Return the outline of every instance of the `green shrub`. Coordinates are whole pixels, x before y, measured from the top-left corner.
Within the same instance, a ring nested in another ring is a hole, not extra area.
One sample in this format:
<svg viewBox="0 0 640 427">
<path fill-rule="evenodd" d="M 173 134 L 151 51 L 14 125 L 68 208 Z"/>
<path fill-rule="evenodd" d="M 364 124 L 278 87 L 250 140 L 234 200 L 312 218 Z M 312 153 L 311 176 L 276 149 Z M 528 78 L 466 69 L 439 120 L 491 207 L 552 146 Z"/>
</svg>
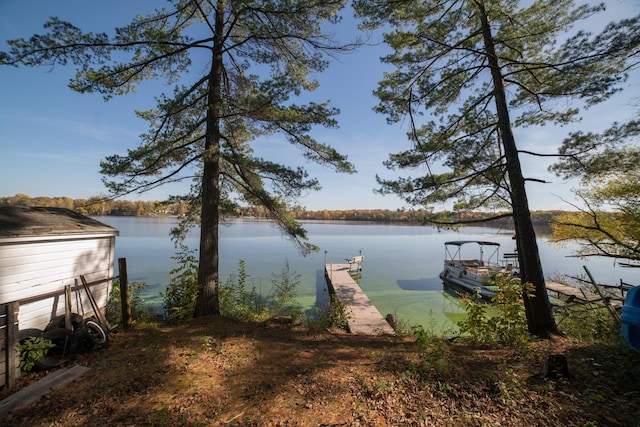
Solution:
<svg viewBox="0 0 640 427">
<path fill-rule="evenodd" d="M 335 328 L 347 331 L 348 329 L 348 315 L 342 302 L 332 294 L 331 297 L 330 302 L 323 307 L 314 307 L 315 315 L 304 319 L 304 323 L 307 328 L 313 331 L 329 328 Z"/>
<path fill-rule="evenodd" d="M 488 305 L 482 303 L 475 298 L 463 296 L 463 300 L 464 308 L 467 314 L 467 318 L 465 320 L 458 322 L 458 325 L 462 334 L 467 334 L 469 339 L 476 342 L 485 343 L 494 343 L 494 335 L 489 326 L 489 315 L 487 312 Z"/>
<path fill-rule="evenodd" d="M 250 320 L 254 318 L 248 302 L 252 299 L 249 292 L 245 289 L 247 277 L 244 260 L 239 260 L 238 274 L 230 274 L 228 279 L 224 283 L 220 283 L 219 290 L 220 310 L 222 315 L 225 316 L 243 320 Z"/>
<path fill-rule="evenodd" d="M 579 340 L 586 343 L 601 343 L 616 344 L 622 341 L 619 324 L 615 321 L 612 315 L 604 305 L 596 304 L 583 304 L 571 303 L 567 304 L 558 300 L 555 309 L 555 315 L 558 326 L 565 335 Z M 569 278 L 565 276 L 557 276 L 552 279 L 556 282 L 584 289 L 589 292 L 596 292 L 595 289 L 584 286 L 585 280 L 580 277 L 573 278 Z"/>
<path fill-rule="evenodd" d="M 468 318 L 458 323 L 461 332 L 467 334 L 467 338 L 475 342 L 490 344 L 502 344 L 516 348 L 529 342 L 530 338 L 524 305 L 522 298 L 523 292 L 528 292 L 532 289 L 530 285 L 523 286 L 520 280 L 506 275 L 498 275 L 494 282 L 499 290 L 493 301 L 493 305 L 489 306 L 473 298 L 465 298 L 464 303 Z"/>
<path fill-rule="evenodd" d="M 413 325 L 412 332 L 415 337 L 421 362 L 420 367 L 420 371 L 423 375 L 427 374 L 441 378 L 447 376 L 451 370 L 451 365 L 447 355 L 447 347 L 443 337 L 435 335 L 426 331 L 422 325 Z"/>
<path fill-rule="evenodd" d="M 265 297 L 255 285 L 248 289 L 247 284 L 247 276 L 245 260 L 239 260 L 238 272 L 230 275 L 226 281 L 219 283 L 219 295 L 220 311 L 223 316 L 244 320 L 259 321 L 274 316 L 290 315 L 296 318 L 299 314 L 296 290 L 300 282 L 300 275 L 290 269 L 289 263 L 285 259 L 285 265 L 279 274 L 272 273 L 271 290 Z M 179 253 L 173 257 L 177 262 L 178 266 L 170 272 L 170 282 L 165 293 L 162 294 L 164 313 L 166 320 L 172 322 L 184 321 L 191 318 L 194 312 L 198 289 L 198 260 L 189 249 L 182 245 Z"/>
<path fill-rule="evenodd" d="M 348 314 L 342 301 L 335 297 L 336 296 L 331 296 L 331 301 L 328 308 L 327 315 L 327 323 L 329 327 L 337 328 L 345 330 L 348 330 Z"/>
<path fill-rule="evenodd" d="M 256 288 L 255 284 L 248 290 L 245 260 L 239 260 L 238 274 L 231 274 L 226 282 L 220 284 L 220 310 L 223 315 L 243 320 L 260 321 L 271 317 L 288 315 L 295 319 L 300 316 L 296 290 L 300 282 L 300 274 L 291 270 L 287 259 L 281 272 L 277 274 L 272 273 L 271 288 L 266 297 L 262 295 L 261 288 Z"/>
<path fill-rule="evenodd" d="M 556 320 L 561 331 L 568 336 L 579 340 L 586 343 L 608 343 L 612 344 L 621 340 L 620 327 L 614 320 L 611 314 L 605 306 L 593 308 L 586 304 L 571 304 L 563 307 L 556 312 Z"/>
<path fill-rule="evenodd" d="M 19 345 L 20 355 L 20 367 L 23 371 L 27 372 L 31 371 L 37 362 L 47 355 L 49 350 L 55 347 L 55 344 L 50 340 L 40 337 L 30 337 Z"/>
<path fill-rule="evenodd" d="M 198 261 L 194 254 L 195 250 L 190 250 L 185 245 L 181 245 L 180 249 L 176 255 L 171 258 L 177 262 L 177 266 L 170 272 L 169 277 L 170 281 L 165 292 L 161 294 L 165 319 L 170 322 L 178 322 L 187 320 L 193 317 L 196 301 L 198 289 Z"/>
<path fill-rule="evenodd" d="M 297 300 L 297 295 L 296 290 L 300 283 L 301 274 L 291 270 L 288 262 L 285 258 L 285 265 L 279 274 L 272 273 L 272 289 L 269 301 L 269 313 L 271 316 L 290 315 L 295 318 L 299 313 L 299 304 Z"/>
<path fill-rule="evenodd" d="M 129 293 L 129 298 L 131 309 L 131 321 L 146 321 L 153 317 L 154 312 L 152 308 L 146 305 L 141 293 L 147 284 L 143 282 L 134 282 L 128 283 Z M 111 324 L 120 324 L 122 320 L 121 288 L 119 279 L 117 279 L 113 281 L 113 286 L 109 296 L 109 300 L 105 309 L 106 317 Z"/>
<path fill-rule="evenodd" d="M 407 337 L 414 336 L 414 329 L 415 325 L 414 325 L 407 320 L 397 316 L 396 317 L 394 330 L 397 337 Z"/>
</svg>

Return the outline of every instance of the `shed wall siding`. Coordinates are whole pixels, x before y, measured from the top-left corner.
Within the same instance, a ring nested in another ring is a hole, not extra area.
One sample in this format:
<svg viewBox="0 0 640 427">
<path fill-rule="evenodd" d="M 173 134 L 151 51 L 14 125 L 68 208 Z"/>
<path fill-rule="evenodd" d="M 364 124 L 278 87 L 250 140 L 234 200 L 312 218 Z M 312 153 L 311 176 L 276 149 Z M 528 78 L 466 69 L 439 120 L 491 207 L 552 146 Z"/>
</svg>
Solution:
<svg viewBox="0 0 640 427">
<path fill-rule="evenodd" d="M 66 239 L 57 241 L 50 239 L 4 244 L 0 240 L 0 304 L 28 299 L 51 292 L 61 292 L 60 296 L 32 301 L 20 305 L 19 323 L 20 329 L 33 328 L 43 329 L 50 320 L 57 315 L 64 314 L 65 301 L 64 292 L 65 285 L 81 284 L 80 275 L 84 275 L 89 282 L 113 276 L 113 269 L 115 240 L 115 236 L 95 238 L 84 237 L 73 240 Z M 84 290 L 72 295 L 72 308 L 74 312 L 85 313 L 92 311 L 90 303 Z M 110 282 L 106 282 L 90 287 L 100 307 L 105 307 L 110 289 Z"/>
</svg>

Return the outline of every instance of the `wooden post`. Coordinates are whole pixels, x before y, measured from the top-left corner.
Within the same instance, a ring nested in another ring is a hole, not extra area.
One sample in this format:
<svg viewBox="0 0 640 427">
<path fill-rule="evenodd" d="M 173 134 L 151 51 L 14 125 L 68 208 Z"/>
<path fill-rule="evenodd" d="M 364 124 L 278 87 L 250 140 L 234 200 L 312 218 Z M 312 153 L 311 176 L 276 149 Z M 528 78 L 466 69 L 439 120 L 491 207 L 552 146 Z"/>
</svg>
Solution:
<svg viewBox="0 0 640 427">
<path fill-rule="evenodd" d="M 9 336 L 8 318 L 7 313 L 9 308 L 7 304 L 0 304 L 0 367 L 1 365 L 0 374 L 0 388 L 9 385 L 9 370 L 8 359 L 12 357 L 13 353 L 7 343 Z"/>
<path fill-rule="evenodd" d="M 118 258 L 118 267 L 120 282 L 120 292 L 122 311 L 122 321 L 123 329 L 125 330 L 129 329 L 131 322 L 131 307 L 129 294 L 128 281 L 126 262 L 126 258 Z"/>
<path fill-rule="evenodd" d="M 17 315 L 19 308 L 18 302 L 11 302 L 6 305 L 6 328 L 7 332 L 6 337 L 6 347 L 7 351 L 6 364 L 7 385 L 10 389 L 15 385 L 17 377 L 20 375 L 19 364 L 20 357 L 18 345 L 19 343 L 18 332 L 19 328 Z"/>
<path fill-rule="evenodd" d="M 598 286 L 597 282 L 596 282 L 591 273 L 585 265 L 583 267 L 589 278 L 591 282 L 606 308 L 607 308 L 618 325 L 622 324 L 620 316 L 612 305 L 610 299 L 604 295 Z"/>
<path fill-rule="evenodd" d="M 73 329 L 71 318 L 72 308 L 71 289 L 71 285 L 65 285 L 65 328 L 70 331 Z"/>
</svg>

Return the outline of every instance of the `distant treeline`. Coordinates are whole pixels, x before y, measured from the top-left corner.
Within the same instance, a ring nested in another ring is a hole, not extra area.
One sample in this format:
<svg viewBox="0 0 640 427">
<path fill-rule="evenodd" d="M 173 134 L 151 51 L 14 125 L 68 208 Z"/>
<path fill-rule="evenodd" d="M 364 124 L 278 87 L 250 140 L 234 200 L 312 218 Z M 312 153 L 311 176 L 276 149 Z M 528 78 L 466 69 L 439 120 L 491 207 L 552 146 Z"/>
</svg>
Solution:
<svg viewBox="0 0 640 427">
<path fill-rule="evenodd" d="M 317 211 L 295 210 L 291 212 L 296 219 L 303 220 L 338 220 L 361 221 L 402 222 L 413 223 L 422 223 L 427 215 L 427 210 L 408 210 L 404 209 L 390 210 L 377 209 L 365 210 L 325 210 Z M 475 212 L 468 212 L 453 214 L 451 218 L 452 222 L 472 224 L 502 228 L 513 228 L 513 222 L 511 218 L 507 217 L 496 219 L 489 219 L 505 213 L 503 212 L 486 212 L 479 211 Z M 559 211 L 532 211 L 531 214 L 534 225 L 548 225 L 553 217 L 561 212 Z"/>
<path fill-rule="evenodd" d="M 173 203 L 168 203 L 157 201 L 141 201 L 111 200 L 96 196 L 88 199 L 72 199 L 68 197 L 33 197 L 23 194 L 16 194 L 14 197 L 0 197 L 0 205 L 38 206 L 67 208 L 88 216 L 183 216 L 187 211 L 187 207 L 183 202 Z M 297 220 L 338 220 L 417 223 L 422 222 L 427 211 L 402 209 L 393 210 L 385 209 L 367 209 L 327 210 L 311 211 L 298 207 L 290 212 Z M 500 212 L 467 212 L 453 215 L 455 221 L 472 223 L 496 216 Z M 267 218 L 264 207 L 239 207 L 236 212 L 236 217 Z M 548 225 L 554 216 L 561 211 L 531 211 L 534 225 Z M 502 218 L 478 224 L 505 228 L 512 228 L 512 218 Z"/>
<path fill-rule="evenodd" d="M 36 206 L 66 208 L 88 216 L 157 216 L 161 215 L 174 216 L 182 216 L 186 211 L 186 205 L 183 203 L 167 203 L 156 201 L 137 201 L 113 200 L 97 196 L 86 199 L 72 199 L 68 197 L 33 197 L 23 194 L 17 194 L 12 197 L 4 197 L 0 198 L 0 205 Z"/>
</svg>

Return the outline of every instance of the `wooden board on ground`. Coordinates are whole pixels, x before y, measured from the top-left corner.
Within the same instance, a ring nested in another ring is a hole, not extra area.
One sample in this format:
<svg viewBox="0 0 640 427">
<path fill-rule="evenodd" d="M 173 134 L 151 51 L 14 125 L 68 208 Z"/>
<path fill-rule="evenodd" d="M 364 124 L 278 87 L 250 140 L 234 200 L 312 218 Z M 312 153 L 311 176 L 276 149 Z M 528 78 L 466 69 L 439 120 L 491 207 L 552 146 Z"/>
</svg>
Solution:
<svg viewBox="0 0 640 427">
<path fill-rule="evenodd" d="M 51 391 L 59 388 L 78 378 L 88 371 L 90 368 L 80 365 L 76 365 L 70 368 L 62 368 L 55 371 L 36 382 L 18 391 L 0 402 L 0 416 L 17 409 L 23 408 L 33 403 Z"/>
</svg>

